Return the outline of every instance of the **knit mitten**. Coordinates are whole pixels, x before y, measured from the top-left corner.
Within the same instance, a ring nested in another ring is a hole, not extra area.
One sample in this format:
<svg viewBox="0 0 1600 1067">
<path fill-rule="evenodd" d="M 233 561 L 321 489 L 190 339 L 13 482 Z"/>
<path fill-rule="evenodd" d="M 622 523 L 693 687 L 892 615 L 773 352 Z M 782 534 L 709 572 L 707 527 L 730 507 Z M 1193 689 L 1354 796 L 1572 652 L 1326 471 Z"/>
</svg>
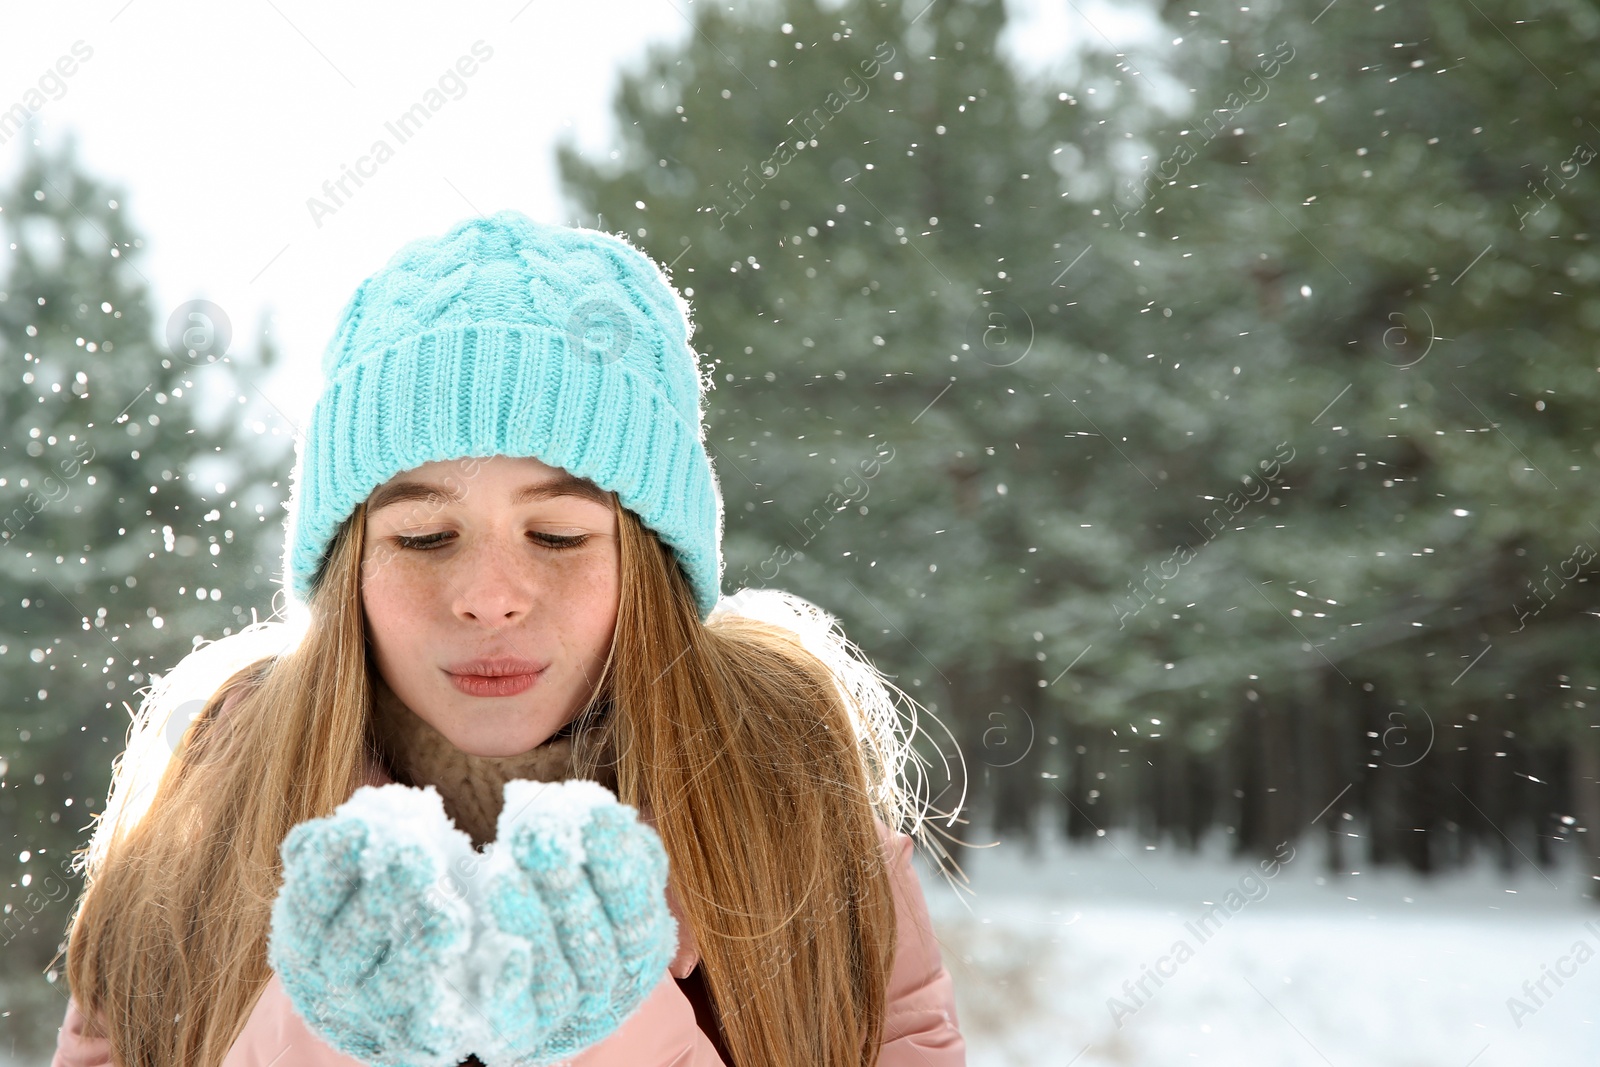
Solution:
<svg viewBox="0 0 1600 1067">
<path fill-rule="evenodd" d="M 364 1062 L 385 1067 L 456 1067 L 466 1056 L 471 1036 L 462 1024 L 475 1013 L 468 999 L 476 919 L 472 877 L 482 861 L 468 838 L 451 823 L 435 788 L 361 787 L 331 816 L 295 825 L 282 844 L 284 882 L 272 908 L 269 960 L 297 1012 L 329 1045 Z"/>
<path fill-rule="evenodd" d="M 657 833 L 598 782 L 507 781 L 495 839 L 480 855 L 448 818 L 436 789 L 392 785 L 359 788 L 333 815 L 294 826 L 283 845 L 284 882 L 272 910 L 269 958 L 298 1014 L 334 1048 L 380 1067 L 454 1067 L 474 1052 L 488 1067 L 545 1065 L 566 1059 L 613 1033 L 656 986 L 677 948 L 677 926 L 665 899 L 668 859 Z"/>
<path fill-rule="evenodd" d="M 677 947 L 677 925 L 664 899 L 669 861 L 658 834 L 600 783 L 581 779 L 549 783 L 521 780 L 507 782 L 495 840 L 481 881 L 486 907 L 480 914 L 480 936 L 494 948 L 494 959 L 484 956 L 482 996 L 488 1026 L 476 1049 L 485 1064 L 550 1064 L 569 1057 L 612 1034 L 659 982 Z"/>
</svg>

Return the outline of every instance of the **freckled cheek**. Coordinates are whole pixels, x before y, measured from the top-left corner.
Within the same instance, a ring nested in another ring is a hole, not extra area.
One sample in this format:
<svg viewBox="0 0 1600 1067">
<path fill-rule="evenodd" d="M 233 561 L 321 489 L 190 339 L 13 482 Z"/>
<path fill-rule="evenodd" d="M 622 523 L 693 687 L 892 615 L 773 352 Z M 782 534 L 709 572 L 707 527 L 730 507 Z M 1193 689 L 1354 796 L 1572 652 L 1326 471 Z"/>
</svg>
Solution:
<svg viewBox="0 0 1600 1067">
<path fill-rule="evenodd" d="M 560 563 L 550 567 L 543 573 L 543 579 L 564 594 L 587 601 L 598 598 L 603 599 L 608 593 L 614 597 L 618 579 L 616 561 L 602 558 L 590 558 Z"/>
<path fill-rule="evenodd" d="M 613 635 L 619 608 L 620 578 L 618 560 L 613 559 L 595 562 L 587 568 L 580 587 L 573 590 L 569 603 L 577 606 L 577 614 L 583 621 L 583 628 L 588 632 L 590 640 L 598 646 L 598 654 L 602 656 Z"/>
<path fill-rule="evenodd" d="M 419 623 L 449 606 L 444 591 L 447 587 L 440 575 L 422 572 L 407 566 L 402 559 L 391 557 L 385 560 L 369 560 L 364 571 L 362 585 L 362 601 L 369 625 L 376 633 L 391 634 L 417 631 Z"/>
</svg>

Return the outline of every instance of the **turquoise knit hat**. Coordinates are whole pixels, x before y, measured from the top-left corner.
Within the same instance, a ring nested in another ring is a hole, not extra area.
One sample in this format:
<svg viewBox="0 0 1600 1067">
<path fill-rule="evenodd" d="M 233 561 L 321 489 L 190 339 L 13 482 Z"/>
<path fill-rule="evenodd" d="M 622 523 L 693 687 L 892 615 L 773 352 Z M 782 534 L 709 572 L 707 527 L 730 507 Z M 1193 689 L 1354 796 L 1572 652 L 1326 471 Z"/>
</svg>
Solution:
<svg viewBox="0 0 1600 1067">
<path fill-rule="evenodd" d="M 497 455 L 533 457 L 610 490 L 674 551 L 694 591 L 703 621 L 719 598 L 723 509 L 719 484 L 703 444 L 702 395 L 710 384 L 689 344 L 689 307 L 651 259 L 617 236 L 593 230 L 541 224 L 510 210 L 462 221 L 441 237 L 413 240 L 356 289 L 321 360 L 325 384 L 305 435 L 297 438 L 287 522 L 285 568 L 291 597 L 308 603 L 335 530 L 378 485 L 425 462 Z"/>
</svg>

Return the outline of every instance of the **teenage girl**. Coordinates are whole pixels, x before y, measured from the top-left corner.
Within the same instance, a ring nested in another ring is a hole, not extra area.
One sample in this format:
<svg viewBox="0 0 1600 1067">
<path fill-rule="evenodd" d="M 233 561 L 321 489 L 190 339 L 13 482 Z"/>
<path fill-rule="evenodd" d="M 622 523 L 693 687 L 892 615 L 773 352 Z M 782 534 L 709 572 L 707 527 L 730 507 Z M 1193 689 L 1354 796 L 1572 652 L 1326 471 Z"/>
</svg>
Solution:
<svg viewBox="0 0 1600 1067">
<path fill-rule="evenodd" d="M 966 1062 L 952 994 L 911 859 L 913 833 L 934 853 L 908 772 L 916 763 L 894 689 L 812 604 L 776 590 L 720 597 L 722 499 L 703 436 L 703 393 L 712 383 L 690 346 L 689 308 L 654 262 L 621 238 L 500 212 L 405 246 L 352 296 L 323 358 L 324 386 L 296 450 L 284 555 L 291 616 L 199 648 L 148 693 L 83 862 L 87 884 L 68 928 L 69 1001 L 53 1067 L 339 1067 L 571 1062 L 636 1067 L 956 1067 Z"/>
</svg>

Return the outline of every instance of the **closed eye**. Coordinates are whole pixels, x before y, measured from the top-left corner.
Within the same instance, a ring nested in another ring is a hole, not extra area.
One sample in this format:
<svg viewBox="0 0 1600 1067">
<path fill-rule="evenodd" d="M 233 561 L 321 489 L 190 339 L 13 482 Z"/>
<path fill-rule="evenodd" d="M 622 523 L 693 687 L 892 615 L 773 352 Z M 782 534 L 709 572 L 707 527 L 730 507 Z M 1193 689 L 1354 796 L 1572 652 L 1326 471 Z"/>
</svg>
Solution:
<svg viewBox="0 0 1600 1067">
<path fill-rule="evenodd" d="M 560 551 L 579 547 L 589 539 L 589 535 L 565 536 L 530 532 L 530 538 L 550 549 Z M 450 534 L 442 532 L 416 537 L 397 535 L 392 539 L 401 548 L 426 551 L 439 547 Z"/>
<path fill-rule="evenodd" d="M 588 535 L 565 536 L 536 533 L 530 533 L 530 537 L 550 548 L 559 550 L 579 547 L 588 540 Z"/>
</svg>

